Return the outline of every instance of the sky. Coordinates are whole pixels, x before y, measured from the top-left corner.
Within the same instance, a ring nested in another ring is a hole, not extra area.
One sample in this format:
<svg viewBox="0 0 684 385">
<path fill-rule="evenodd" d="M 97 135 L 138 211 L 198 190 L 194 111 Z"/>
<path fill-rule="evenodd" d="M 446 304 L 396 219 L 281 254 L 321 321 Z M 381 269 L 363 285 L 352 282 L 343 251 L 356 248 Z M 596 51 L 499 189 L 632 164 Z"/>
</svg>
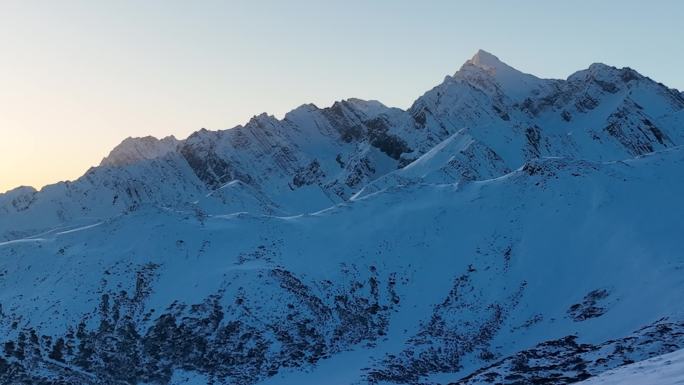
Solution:
<svg viewBox="0 0 684 385">
<path fill-rule="evenodd" d="M 456 70 L 481 47 L 516 68 L 542 77 L 563 78 L 596 62 L 630 67 L 671 87 L 683 90 L 684 1 L 583 0 L 565 1 L 520 0 L 514 1 L 347 0 L 343 1 L 283 0 L 218 1 L 210 0 L 0 0 L 0 192 L 22 185 L 41 186 L 54 182 L 76 178 L 95 165 L 126 137 L 174 135 L 180 139 L 201 128 L 213 130 L 231 128 L 264 111 L 279 117 L 305 102 L 324 107 L 337 100 L 353 97 L 379 100 L 387 105 L 404 108 Z"/>
</svg>

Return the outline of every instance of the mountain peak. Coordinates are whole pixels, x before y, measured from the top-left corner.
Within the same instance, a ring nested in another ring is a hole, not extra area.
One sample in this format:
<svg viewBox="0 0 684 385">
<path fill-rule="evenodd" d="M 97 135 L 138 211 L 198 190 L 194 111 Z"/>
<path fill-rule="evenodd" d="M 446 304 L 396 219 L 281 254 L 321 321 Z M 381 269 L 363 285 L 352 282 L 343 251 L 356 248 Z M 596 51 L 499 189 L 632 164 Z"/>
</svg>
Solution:
<svg viewBox="0 0 684 385">
<path fill-rule="evenodd" d="M 594 81 L 627 83 L 636 80 L 644 79 L 645 77 L 633 69 L 628 67 L 619 68 L 617 67 L 601 63 L 592 63 L 587 69 L 576 72 L 568 77 L 568 81 Z"/>
<path fill-rule="evenodd" d="M 502 74 L 521 74 L 523 73 L 503 62 L 496 56 L 484 50 L 480 49 L 475 54 L 473 57 L 465 62 L 460 69 L 459 72 L 464 72 L 487 73 L 494 76 Z"/>
<path fill-rule="evenodd" d="M 466 62 L 466 64 L 470 64 L 478 67 L 485 68 L 489 67 L 492 68 L 501 67 L 499 66 L 505 65 L 498 57 L 484 50 L 479 49 L 476 53 L 471 59 Z"/>
<path fill-rule="evenodd" d="M 108 156 L 102 160 L 101 165 L 106 166 L 119 166 L 128 164 L 145 159 L 152 159 L 161 157 L 175 150 L 179 142 L 174 136 L 169 136 L 159 139 L 152 136 L 134 138 L 128 137 L 112 150 Z"/>
<path fill-rule="evenodd" d="M 521 100 L 528 96 L 533 90 L 538 90 L 545 86 L 544 81 L 533 75 L 524 73 L 514 68 L 503 62 L 496 56 L 480 48 L 473 57 L 464 63 L 454 77 L 465 80 L 479 88 L 483 87 L 487 88 L 494 84 L 509 97 L 515 100 Z"/>
</svg>

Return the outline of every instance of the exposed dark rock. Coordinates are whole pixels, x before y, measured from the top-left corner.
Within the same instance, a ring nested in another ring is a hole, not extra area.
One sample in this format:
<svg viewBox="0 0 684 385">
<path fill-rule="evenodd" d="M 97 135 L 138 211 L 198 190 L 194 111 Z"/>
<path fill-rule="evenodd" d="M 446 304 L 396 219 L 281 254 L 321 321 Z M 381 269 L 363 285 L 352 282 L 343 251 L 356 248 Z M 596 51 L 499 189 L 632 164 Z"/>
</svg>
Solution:
<svg viewBox="0 0 684 385">
<path fill-rule="evenodd" d="M 409 152 L 411 151 L 405 141 L 399 137 L 389 133 L 390 126 L 384 117 L 379 117 L 366 122 L 364 123 L 368 128 L 368 135 L 370 143 L 392 158 L 398 160 L 402 153 Z"/>
<path fill-rule="evenodd" d="M 605 289 L 598 289 L 590 292 L 584 297 L 583 302 L 572 305 L 567 312 L 572 319 L 577 322 L 587 320 L 587 319 L 599 317 L 608 310 L 604 307 L 598 305 L 609 297 L 609 291 Z"/>
<path fill-rule="evenodd" d="M 453 288 L 443 302 L 435 306 L 430 320 L 422 326 L 421 331 L 407 341 L 405 349 L 397 355 L 389 354 L 367 371 L 367 379 L 370 383 L 389 382 L 400 384 L 422 384 L 421 378 L 430 373 L 453 372 L 461 370 L 461 360 L 464 355 L 478 351 L 480 356 L 492 358 L 487 346 L 501 326 L 511 309 L 516 307 L 524 291 L 526 285 L 525 281 L 507 297 L 500 302 L 482 303 L 479 298 L 480 294 L 472 284 L 469 273 L 455 279 Z M 477 322 L 458 322 L 459 314 L 466 314 L 477 317 Z"/>
<path fill-rule="evenodd" d="M 383 287 L 377 269 L 372 268 L 364 281 L 357 280 L 363 275 L 354 267 L 345 269 L 350 279 L 340 286 L 329 283 L 306 283 L 291 272 L 277 268 L 269 271 L 270 284 L 281 288 L 286 298 L 293 302 L 283 306 L 284 312 L 273 312 L 266 318 L 259 318 L 254 313 L 260 305 L 240 290 L 232 301 L 227 301 L 223 290 L 208 297 L 204 302 L 190 305 L 175 303 L 153 320 L 144 306 L 158 265 L 149 264 L 138 268 L 132 292 L 104 292 L 96 310 L 86 318 L 97 317 L 99 323 L 95 329 L 90 329 L 84 319 L 73 333 L 69 331 L 59 336 L 40 339 L 34 329 L 28 328 L 19 332 L 17 340 L 4 341 L 4 358 L 0 358 L 0 384 L 72 384 L 95 385 L 152 383 L 167 384 L 176 369 L 204 374 L 214 384 L 248 385 L 275 374 L 282 368 L 314 365 L 323 358 L 361 343 L 369 343 L 386 334 L 389 312 L 400 300 L 395 291 L 396 275 L 390 274 Z M 48 377 L 40 378 L 32 374 L 37 366 Z M 149 319 L 149 326 L 145 326 L 141 319 Z"/>
<path fill-rule="evenodd" d="M 293 178 L 292 183 L 295 187 L 300 187 L 306 185 L 310 185 L 315 184 L 321 181 L 321 179 L 325 177 L 325 173 L 321 169 L 318 160 L 314 159 L 307 167 L 301 169 L 295 174 Z"/>
<path fill-rule="evenodd" d="M 581 381 L 613 368 L 641 360 L 675 351 L 684 347 L 684 322 L 671 322 L 661 320 L 639 330 L 627 337 L 615 340 L 610 340 L 598 345 L 579 343 L 577 336 L 570 335 L 560 339 L 543 342 L 530 349 L 524 350 L 474 372 L 449 385 L 470 385 L 494 383 L 504 385 L 539 384 L 552 385 L 564 385 Z"/>
</svg>

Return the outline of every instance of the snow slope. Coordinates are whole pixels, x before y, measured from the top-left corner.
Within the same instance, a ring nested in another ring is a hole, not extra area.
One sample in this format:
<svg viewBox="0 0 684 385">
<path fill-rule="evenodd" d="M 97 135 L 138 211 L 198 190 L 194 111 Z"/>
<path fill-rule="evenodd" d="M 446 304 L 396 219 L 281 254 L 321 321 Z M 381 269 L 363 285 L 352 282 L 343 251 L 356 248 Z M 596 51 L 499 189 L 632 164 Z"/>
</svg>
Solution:
<svg viewBox="0 0 684 385">
<path fill-rule="evenodd" d="M 680 350 L 675 352 L 625 366 L 618 369 L 609 371 L 589 380 L 581 382 L 580 385 L 675 385 L 684 383 L 684 351 Z"/>
</svg>

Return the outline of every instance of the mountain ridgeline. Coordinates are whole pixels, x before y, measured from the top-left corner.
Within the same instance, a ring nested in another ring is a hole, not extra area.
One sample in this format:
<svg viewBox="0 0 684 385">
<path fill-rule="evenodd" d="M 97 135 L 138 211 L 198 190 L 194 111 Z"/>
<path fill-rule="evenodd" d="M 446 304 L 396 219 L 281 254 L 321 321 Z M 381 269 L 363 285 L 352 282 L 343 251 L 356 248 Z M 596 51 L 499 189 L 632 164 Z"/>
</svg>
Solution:
<svg viewBox="0 0 684 385">
<path fill-rule="evenodd" d="M 681 242 L 684 187 L 684 95 L 634 71 L 595 63 L 563 80 L 538 78 L 515 69 L 481 50 L 454 74 L 419 98 L 406 110 L 351 98 L 324 108 L 304 104 L 279 119 L 262 113 L 246 124 L 222 131 L 199 130 L 185 139 L 128 138 L 79 179 L 36 189 L 21 186 L 0 196 L 0 383 L 15 384 L 485 384 L 566 384 L 585 380 L 611 369 L 684 348 L 684 254 Z"/>
</svg>

